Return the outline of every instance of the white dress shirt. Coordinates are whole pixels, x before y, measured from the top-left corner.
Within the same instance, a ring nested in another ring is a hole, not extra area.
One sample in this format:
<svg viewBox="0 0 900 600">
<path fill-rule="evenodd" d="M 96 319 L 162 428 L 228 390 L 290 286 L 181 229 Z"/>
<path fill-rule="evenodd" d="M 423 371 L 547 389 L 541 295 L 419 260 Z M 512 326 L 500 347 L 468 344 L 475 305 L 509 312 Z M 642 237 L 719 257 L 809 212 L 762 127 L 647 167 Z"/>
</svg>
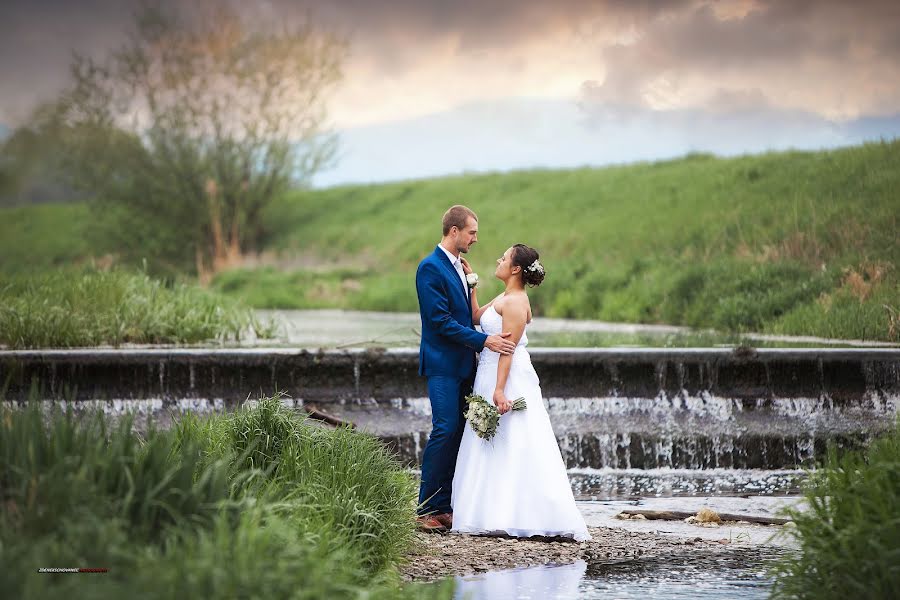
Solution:
<svg viewBox="0 0 900 600">
<path fill-rule="evenodd" d="M 438 248 L 439 248 L 445 253 L 457 272 L 461 280 L 464 289 L 468 294 L 468 286 L 465 273 L 464 273 L 460 258 L 454 255 L 445 249 L 442 245 L 438 244 Z"/>
</svg>

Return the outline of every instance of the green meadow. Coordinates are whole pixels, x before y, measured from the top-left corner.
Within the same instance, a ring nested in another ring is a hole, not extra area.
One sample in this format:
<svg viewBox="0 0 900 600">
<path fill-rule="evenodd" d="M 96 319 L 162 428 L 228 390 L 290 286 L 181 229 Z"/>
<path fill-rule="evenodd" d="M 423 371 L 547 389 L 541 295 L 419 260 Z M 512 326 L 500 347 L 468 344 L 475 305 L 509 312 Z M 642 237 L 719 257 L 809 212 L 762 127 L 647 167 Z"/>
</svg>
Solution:
<svg viewBox="0 0 900 600">
<path fill-rule="evenodd" d="M 495 260 L 509 246 L 520 241 L 538 248 L 548 273 L 546 283 L 532 293 L 536 312 L 547 316 L 710 327 L 731 332 L 754 331 L 863 339 L 897 340 L 900 335 L 900 228 L 900 140 L 824 152 L 787 152 L 724 159 L 698 154 L 671 161 L 606 168 L 476 175 L 381 185 L 341 187 L 283 197 L 267 214 L 268 250 L 282 257 L 302 256 L 304 265 L 284 275 L 272 267 L 223 273 L 214 281 L 215 288 L 247 299 L 255 306 L 300 308 L 327 306 L 388 311 L 417 309 L 413 278 L 416 263 L 439 241 L 441 213 L 452 203 L 464 203 L 478 212 L 480 237 L 468 257 L 485 282 L 480 297 L 488 299 L 501 290 L 491 277 Z"/>
<path fill-rule="evenodd" d="M 440 216 L 449 205 L 462 202 L 478 212 L 480 235 L 468 258 L 482 276 L 481 299 L 489 299 L 501 289 L 491 275 L 496 257 L 515 242 L 536 246 L 549 276 L 531 299 L 538 316 L 684 325 L 733 333 L 756 332 L 892 341 L 900 340 L 900 227 L 900 140 L 816 152 L 782 152 L 732 158 L 694 154 L 675 160 L 600 168 L 522 171 L 293 192 L 278 199 L 264 214 L 264 245 L 248 266 L 217 274 L 211 288 L 258 308 L 338 308 L 389 311 L 416 311 L 414 273 L 417 263 L 440 239 Z M 4 209 L 0 229 L 3 273 L 116 254 L 91 232 L 89 211 L 83 206 L 63 205 Z"/>
</svg>

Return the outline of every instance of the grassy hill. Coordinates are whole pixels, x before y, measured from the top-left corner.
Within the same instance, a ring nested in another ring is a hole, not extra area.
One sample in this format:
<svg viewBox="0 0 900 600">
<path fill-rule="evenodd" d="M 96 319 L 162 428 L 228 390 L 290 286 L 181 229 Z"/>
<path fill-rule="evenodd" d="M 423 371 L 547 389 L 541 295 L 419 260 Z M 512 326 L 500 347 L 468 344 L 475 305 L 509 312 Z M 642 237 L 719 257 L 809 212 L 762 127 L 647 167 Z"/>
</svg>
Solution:
<svg viewBox="0 0 900 600">
<path fill-rule="evenodd" d="M 104 245 L 90 234 L 91 213 L 88 206 L 80 203 L 67 204 L 45 204 L 0 208 L 0 275 L 23 274 L 71 265 L 75 262 L 81 262 L 91 257 L 98 257 L 105 253 L 103 249 Z"/>
<path fill-rule="evenodd" d="M 887 340 L 900 337 L 900 227 L 900 140 L 820 152 L 788 152 L 724 159 L 698 154 L 675 160 L 606 168 L 462 176 L 379 185 L 351 186 L 293 193 L 282 198 L 265 213 L 268 243 L 255 267 L 219 274 L 212 286 L 261 307 L 340 307 L 379 310 L 416 310 L 413 274 L 417 263 L 439 241 L 441 213 L 453 203 L 465 203 L 479 214 L 480 236 L 469 257 L 484 282 L 484 299 L 501 290 L 491 277 L 495 259 L 514 242 L 525 242 L 539 249 L 548 274 L 545 284 L 533 292 L 533 303 L 539 315 L 689 325 L 736 331 L 757 331 Z M 32 257 L 40 266 L 52 262 L 40 252 Z M 0 231 L 8 230 L 6 217 Z"/>
</svg>

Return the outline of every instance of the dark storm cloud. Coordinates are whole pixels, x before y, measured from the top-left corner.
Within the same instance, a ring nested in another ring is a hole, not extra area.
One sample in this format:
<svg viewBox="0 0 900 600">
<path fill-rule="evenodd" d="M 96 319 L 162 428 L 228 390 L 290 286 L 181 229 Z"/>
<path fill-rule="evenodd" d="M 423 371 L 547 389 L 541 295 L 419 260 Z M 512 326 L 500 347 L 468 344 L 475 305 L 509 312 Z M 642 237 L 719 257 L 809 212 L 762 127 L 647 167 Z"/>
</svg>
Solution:
<svg viewBox="0 0 900 600">
<path fill-rule="evenodd" d="M 658 15 L 691 4 L 691 0 L 636 1 L 558 0 L 551 2 L 539 0 L 461 0 L 453 2 L 442 0 L 337 0 L 330 2 L 292 2 L 288 0 L 273 0 L 257 4 L 271 6 L 278 13 L 297 13 L 299 9 L 307 9 L 338 25 L 352 27 L 362 35 L 379 35 L 384 32 L 394 32 L 424 39 L 434 35 L 460 33 L 466 41 L 476 46 L 516 43 L 524 38 L 562 28 L 576 28 L 587 20 L 605 18 L 611 27 L 624 27 L 643 22 Z"/>
<path fill-rule="evenodd" d="M 760 102 L 789 104 L 823 112 L 892 113 L 900 112 L 900 45 L 897 40 L 900 23 L 900 4 L 891 0 L 851 3 L 823 0 L 758 3 L 742 17 L 719 19 L 711 5 L 695 5 L 667 18 L 648 21 L 635 43 L 611 45 L 603 50 L 604 78 L 585 83 L 585 102 L 605 110 L 633 110 L 647 108 L 646 87 L 660 77 L 672 85 L 697 86 L 698 80 L 708 90 L 713 109 L 739 95 L 754 94 Z"/>
<path fill-rule="evenodd" d="M 709 78 L 711 103 L 749 90 L 773 101 L 789 92 L 792 71 L 797 74 L 795 86 L 814 86 L 811 96 L 837 97 L 863 111 L 888 112 L 900 99 L 896 81 L 900 59 L 900 4 L 894 0 L 845 1 L 841 0 L 756 0 L 749 11 L 736 10 L 732 19 L 723 8 L 740 6 L 741 0 L 715 4 L 701 0 L 554 0 L 301 0 L 224 0 L 251 18 L 290 22 L 308 15 L 351 39 L 351 61 L 364 61 L 367 69 L 389 78 L 427 64 L 437 42 L 444 42 L 445 52 L 463 56 L 485 56 L 485 63 L 513 72 L 542 56 L 513 56 L 514 50 L 540 39 L 576 39 L 596 42 L 578 47 L 597 64 L 594 72 L 584 74 L 587 104 L 643 105 L 646 85 L 668 72 L 675 82 Z M 0 123 L 23 119 L 38 100 L 50 98 L 66 81 L 71 52 L 99 55 L 121 43 L 139 0 L 6 0 L 0 7 Z M 746 75 L 743 86 L 735 81 Z"/>
<path fill-rule="evenodd" d="M 51 99 L 68 78 L 72 52 L 90 55 L 99 54 L 121 43 L 137 2 L 110 0 L 88 0 L 77 2 L 62 0 L 17 1 L 0 3 L 0 122 L 25 119 L 37 102 Z"/>
<path fill-rule="evenodd" d="M 512 45 L 559 30 L 576 30 L 584 24 L 611 29 L 631 26 L 690 3 L 686 0 L 628 2 L 622 1 L 558 0 L 551 2 L 536 0 L 461 0 L 457 2 L 408 0 L 257 0 L 249 2 L 228 2 L 249 17 L 285 22 L 302 19 L 307 15 L 350 38 L 358 54 L 387 69 L 401 69 L 426 58 L 419 49 L 437 36 L 456 36 L 462 52 L 475 52 Z M 36 100 L 52 96 L 66 79 L 72 51 L 96 56 L 119 44 L 129 28 L 139 0 L 14 0 L 3 2 L 0 11 L 0 120 L 24 117 Z"/>
</svg>

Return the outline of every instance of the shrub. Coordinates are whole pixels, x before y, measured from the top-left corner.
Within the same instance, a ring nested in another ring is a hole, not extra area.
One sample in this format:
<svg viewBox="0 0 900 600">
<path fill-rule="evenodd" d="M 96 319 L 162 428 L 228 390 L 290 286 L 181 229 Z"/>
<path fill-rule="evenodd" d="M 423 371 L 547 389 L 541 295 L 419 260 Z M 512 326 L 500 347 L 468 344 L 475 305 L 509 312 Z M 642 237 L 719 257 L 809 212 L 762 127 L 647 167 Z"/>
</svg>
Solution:
<svg viewBox="0 0 900 600">
<path fill-rule="evenodd" d="M 840 456 L 832 449 L 823 468 L 813 473 L 805 495 L 809 511 L 794 510 L 790 514 L 796 524 L 795 535 L 801 551 L 787 557 L 777 566 L 774 598 L 893 598 L 900 589 L 900 468 L 900 423 L 891 434 L 874 441 L 866 452 L 856 451 Z"/>
</svg>

